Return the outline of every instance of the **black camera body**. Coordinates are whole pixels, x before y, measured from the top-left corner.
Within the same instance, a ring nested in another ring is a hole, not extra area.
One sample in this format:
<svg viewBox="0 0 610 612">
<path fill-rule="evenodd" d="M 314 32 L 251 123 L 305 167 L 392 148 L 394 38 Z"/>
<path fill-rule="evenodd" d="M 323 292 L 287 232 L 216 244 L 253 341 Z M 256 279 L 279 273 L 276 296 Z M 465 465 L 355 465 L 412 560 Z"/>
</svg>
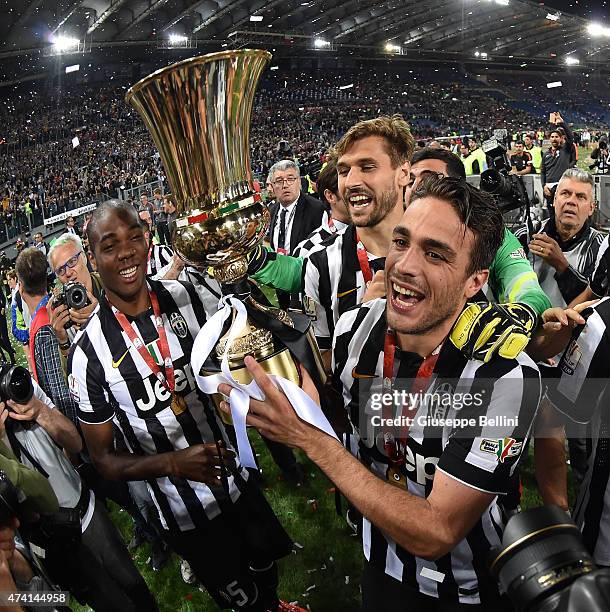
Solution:
<svg viewBox="0 0 610 612">
<path fill-rule="evenodd" d="M 316 181 L 322 169 L 323 162 L 320 159 L 320 155 L 311 155 L 300 162 L 300 170 L 301 176 L 305 176 L 309 175 L 312 181 Z"/>
<path fill-rule="evenodd" d="M 518 175 L 510 174 L 511 166 L 507 153 L 507 149 L 496 139 L 489 139 L 482 144 L 482 149 L 486 154 L 489 168 L 481 173 L 480 189 L 495 196 L 508 228 L 522 226 L 524 216 L 529 217 L 530 200 L 522 178 Z"/>
<path fill-rule="evenodd" d="M 87 294 L 86 287 L 81 283 L 77 281 L 71 281 L 62 286 L 61 291 L 54 297 L 53 308 L 57 308 L 61 305 L 66 305 L 69 309 L 71 308 L 79 310 L 90 304 Z M 67 329 L 72 326 L 72 321 L 70 320 L 63 326 Z"/>
</svg>

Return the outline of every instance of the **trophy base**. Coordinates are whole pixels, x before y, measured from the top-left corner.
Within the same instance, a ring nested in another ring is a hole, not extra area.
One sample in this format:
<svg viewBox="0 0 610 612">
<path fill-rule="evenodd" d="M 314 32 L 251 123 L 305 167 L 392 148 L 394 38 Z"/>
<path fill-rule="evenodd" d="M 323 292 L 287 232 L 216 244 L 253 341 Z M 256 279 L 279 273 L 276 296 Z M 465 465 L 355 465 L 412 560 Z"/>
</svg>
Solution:
<svg viewBox="0 0 610 612">
<path fill-rule="evenodd" d="M 280 376 L 290 381 L 299 386 L 302 384 L 302 380 L 300 368 L 295 362 L 290 352 L 286 347 L 268 356 L 257 360 L 266 373 Z M 252 377 L 246 366 L 242 363 L 241 365 L 231 366 L 231 375 L 241 384 L 247 385 L 252 381 Z M 219 409 L 220 403 L 225 398 L 220 394 L 215 394 L 210 396 L 222 420 L 225 424 L 232 425 L 232 419 Z M 218 373 L 214 371 L 207 371 L 203 368 L 200 374 L 204 376 Z"/>
</svg>

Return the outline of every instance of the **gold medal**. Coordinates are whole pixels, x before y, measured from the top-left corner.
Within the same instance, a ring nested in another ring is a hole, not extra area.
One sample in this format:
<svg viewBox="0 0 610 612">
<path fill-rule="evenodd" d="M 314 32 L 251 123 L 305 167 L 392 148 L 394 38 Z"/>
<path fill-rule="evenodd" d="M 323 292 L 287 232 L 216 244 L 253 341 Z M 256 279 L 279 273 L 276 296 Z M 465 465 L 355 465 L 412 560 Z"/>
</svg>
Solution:
<svg viewBox="0 0 610 612">
<path fill-rule="evenodd" d="M 172 396 L 171 408 L 175 415 L 177 416 L 183 413 L 187 410 L 187 404 L 183 396 L 176 393 L 175 392 Z"/>
</svg>

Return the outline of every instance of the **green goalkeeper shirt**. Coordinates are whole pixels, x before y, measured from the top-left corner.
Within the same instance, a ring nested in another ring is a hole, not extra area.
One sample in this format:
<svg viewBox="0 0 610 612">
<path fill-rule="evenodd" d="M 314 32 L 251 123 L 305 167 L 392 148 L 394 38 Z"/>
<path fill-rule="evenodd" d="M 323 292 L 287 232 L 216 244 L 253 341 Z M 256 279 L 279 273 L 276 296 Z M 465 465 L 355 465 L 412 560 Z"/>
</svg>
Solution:
<svg viewBox="0 0 610 612">
<path fill-rule="evenodd" d="M 537 277 L 518 240 L 513 233 L 506 229 L 504 240 L 491 265 L 488 284 L 497 303 L 513 303 L 518 302 L 527 304 L 539 315 L 552 306 L 550 300 L 540 286 Z M 304 262 L 303 258 L 277 254 L 272 251 L 273 255 L 262 269 L 251 277 L 259 283 L 290 293 L 302 292 L 304 284 Z M 322 245 L 340 235 L 335 234 Z M 356 252 L 353 257 L 357 259 Z"/>
</svg>

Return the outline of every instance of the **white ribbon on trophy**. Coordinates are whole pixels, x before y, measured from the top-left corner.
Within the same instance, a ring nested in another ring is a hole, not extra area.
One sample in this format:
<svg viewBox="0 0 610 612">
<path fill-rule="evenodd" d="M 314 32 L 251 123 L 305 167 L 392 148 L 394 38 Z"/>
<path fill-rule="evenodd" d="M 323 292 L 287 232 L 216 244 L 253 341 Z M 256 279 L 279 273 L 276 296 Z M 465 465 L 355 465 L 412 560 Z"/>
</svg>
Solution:
<svg viewBox="0 0 610 612">
<path fill-rule="evenodd" d="M 237 336 L 247 323 L 247 313 L 245 305 L 232 295 L 221 298 L 220 310 L 213 315 L 197 334 L 192 350 L 191 365 L 195 379 L 200 389 L 208 395 L 217 394 L 219 385 L 224 383 L 233 387 L 230 397 L 230 408 L 237 439 L 237 447 L 240 463 L 246 467 L 257 468 L 255 458 L 247 435 L 246 420 L 250 405 L 250 399 L 264 400 L 264 395 L 254 379 L 247 385 L 243 385 L 233 378 L 229 367 L 228 358 L 229 349 Z M 282 377 L 270 374 L 271 380 L 286 396 L 300 418 L 331 436 L 338 439 L 331 426 L 321 409 L 303 390 L 292 382 Z M 221 364 L 221 373 L 205 376 L 200 375 L 202 366 L 217 344 L 226 320 L 233 315 L 233 310 L 237 314 L 230 328 L 225 352 Z"/>
</svg>

